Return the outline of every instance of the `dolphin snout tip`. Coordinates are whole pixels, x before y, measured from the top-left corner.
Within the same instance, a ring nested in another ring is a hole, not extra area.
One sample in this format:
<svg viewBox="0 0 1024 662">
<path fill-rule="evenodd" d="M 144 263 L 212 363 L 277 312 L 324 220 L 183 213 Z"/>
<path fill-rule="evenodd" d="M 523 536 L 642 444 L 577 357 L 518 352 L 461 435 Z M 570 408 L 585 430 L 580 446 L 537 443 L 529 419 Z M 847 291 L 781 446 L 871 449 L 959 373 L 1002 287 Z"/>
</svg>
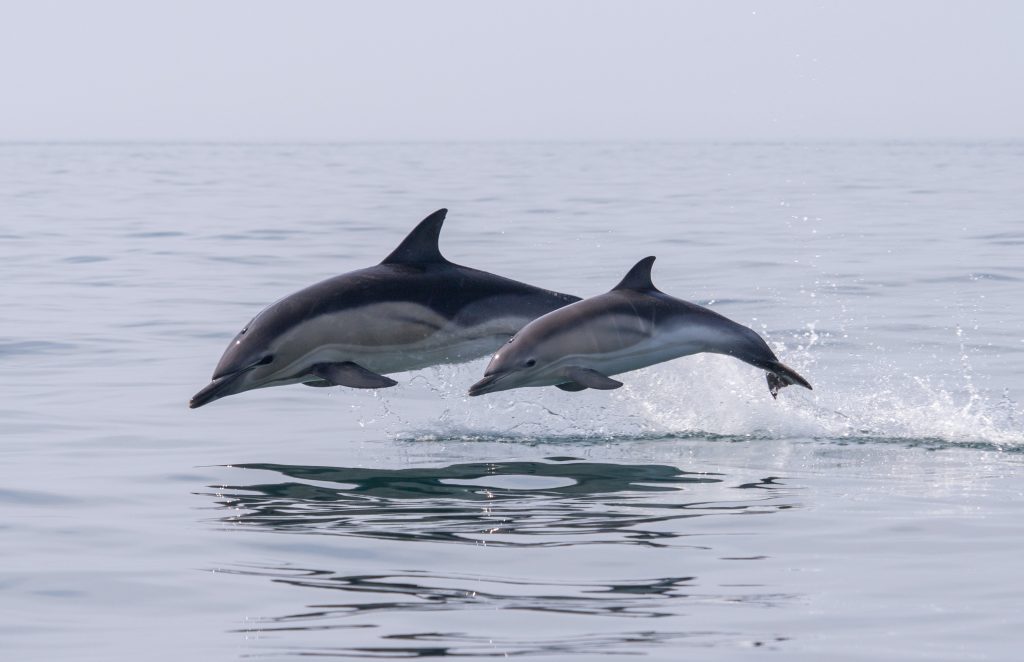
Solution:
<svg viewBox="0 0 1024 662">
<path fill-rule="evenodd" d="M 219 379 L 215 379 L 209 384 L 196 393 L 189 401 L 188 405 L 190 409 L 195 409 L 203 406 L 228 394 L 224 392 L 227 380 L 223 378 Z"/>
<path fill-rule="evenodd" d="M 493 387 L 498 378 L 498 375 L 488 375 L 471 386 L 468 391 L 468 395 L 471 397 L 487 394 L 493 391 Z"/>
<path fill-rule="evenodd" d="M 201 389 L 201 391 L 197 393 L 189 399 L 188 405 L 189 409 L 195 409 L 200 407 L 208 403 L 211 399 L 204 397 L 204 393 Z"/>
</svg>

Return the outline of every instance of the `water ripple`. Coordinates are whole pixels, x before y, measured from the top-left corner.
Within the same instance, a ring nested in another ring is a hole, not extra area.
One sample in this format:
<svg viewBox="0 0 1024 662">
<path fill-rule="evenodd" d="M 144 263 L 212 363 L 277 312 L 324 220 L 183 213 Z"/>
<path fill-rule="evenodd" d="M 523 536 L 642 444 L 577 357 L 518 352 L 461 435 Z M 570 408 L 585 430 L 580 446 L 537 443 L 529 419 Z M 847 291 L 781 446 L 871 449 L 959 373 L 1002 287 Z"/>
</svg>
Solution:
<svg viewBox="0 0 1024 662">
<path fill-rule="evenodd" d="M 373 658 L 464 657 L 634 654 L 662 646 L 766 646 L 786 639 L 772 632 L 732 633 L 706 626 L 687 630 L 679 618 L 688 612 L 741 605 L 759 609 L 788 603 L 798 597 L 756 581 L 723 582 L 714 569 L 721 564 L 762 564 L 768 557 L 760 553 L 731 554 L 719 549 L 721 526 L 696 527 L 694 518 L 777 513 L 796 507 L 793 490 L 777 475 L 739 481 L 720 473 L 688 471 L 670 465 L 588 462 L 568 455 L 533 461 L 483 462 L 397 469 L 247 463 L 230 466 L 236 470 L 276 474 L 289 480 L 213 486 L 208 494 L 225 513 L 215 521 L 236 530 L 240 527 L 291 535 L 304 534 L 365 538 L 416 545 L 416 556 L 424 553 L 423 543 L 455 543 L 491 547 L 503 554 L 535 554 L 544 568 L 552 563 L 554 554 L 590 559 L 589 545 L 635 546 L 673 558 L 663 574 L 621 566 L 618 573 L 589 572 L 585 562 L 572 571 L 545 573 L 532 564 L 501 564 L 499 571 L 472 572 L 458 564 L 413 568 L 346 563 L 338 570 L 309 562 L 231 563 L 212 568 L 216 573 L 256 578 L 303 591 L 303 606 L 281 614 L 247 618 L 240 631 L 248 638 L 276 637 L 283 643 L 275 649 L 265 647 L 253 656 L 272 655 Z M 551 618 L 569 618 L 559 635 L 544 631 Z M 752 531 L 744 518 L 728 529 L 728 537 Z M 635 623 L 656 622 L 669 624 L 636 628 Z M 452 629 L 454 624 L 473 622 L 471 629 Z M 299 639 L 279 638 L 302 633 Z M 408 556 L 396 549 L 396 559 Z"/>
<path fill-rule="evenodd" d="M 79 345 L 71 343 L 61 342 L 33 340 L 35 341 L 18 341 L 4 342 L 0 341 L 0 357 L 45 354 L 63 352 L 70 352 L 78 349 Z"/>
<path fill-rule="evenodd" d="M 258 636 L 299 632 L 309 634 L 368 629 L 365 645 L 301 645 L 287 648 L 291 655 L 398 659 L 424 657 L 530 656 L 556 654 L 594 655 L 636 654 L 635 643 L 709 645 L 724 643 L 743 643 L 755 647 L 786 640 L 783 636 L 750 641 L 744 636 L 713 630 L 674 630 L 663 626 L 616 631 L 612 628 L 555 637 L 532 631 L 523 636 L 486 637 L 458 631 L 436 632 L 391 632 L 374 637 L 376 627 L 356 621 L 410 613 L 478 612 L 483 615 L 517 612 L 539 617 L 550 616 L 604 617 L 621 621 L 671 618 L 678 615 L 679 604 L 691 610 L 736 603 L 760 607 L 776 606 L 792 600 L 797 596 L 765 591 L 756 586 L 708 591 L 699 587 L 695 577 L 684 576 L 602 582 L 549 582 L 480 575 L 441 575 L 419 572 L 388 575 L 344 575 L 325 570 L 287 566 L 273 567 L 243 566 L 217 569 L 222 573 L 266 578 L 285 585 L 334 593 L 343 600 L 313 604 L 303 611 L 249 621 L 245 628 L 236 631 Z"/>
<path fill-rule="evenodd" d="M 693 577 L 673 577 L 608 582 L 565 582 L 526 580 L 507 577 L 471 575 L 442 575 L 425 572 L 412 572 L 390 575 L 346 575 L 326 570 L 283 566 L 279 567 L 240 566 L 217 569 L 222 573 L 260 577 L 291 586 L 339 591 L 346 598 L 345 602 L 318 603 L 310 606 L 311 611 L 274 618 L 274 622 L 294 630 L 299 622 L 308 624 L 328 619 L 379 611 L 445 611 L 471 609 L 505 609 L 583 615 L 611 615 L 627 618 L 653 618 L 672 615 L 670 608 L 659 609 L 657 604 L 693 597 L 709 600 L 726 599 L 721 596 L 701 596 Z M 760 596 L 766 601 L 774 600 L 776 596 Z"/>
<path fill-rule="evenodd" d="M 386 643 L 396 642 L 395 646 L 331 646 L 309 647 L 282 651 L 285 655 L 369 659 L 415 659 L 428 657 L 500 658 L 536 656 L 635 656 L 644 654 L 636 651 L 662 647 L 686 647 L 707 648 L 725 645 L 772 650 L 789 638 L 778 636 L 751 638 L 735 632 L 711 630 L 652 630 L 609 633 L 590 633 L 572 636 L 547 635 L 543 636 L 505 637 L 476 636 L 460 632 L 432 632 L 386 635 L 379 638 Z M 269 652 L 250 656 L 259 657 L 281 654 Z M 245 630 L 250 636 L 255 630 Z"/>
<path fill-rule="evenodd" d="M 558 460 L 563 461 L 478 463 L 457 464 L 446 467 L 398 469 L 378 469 L 242 463 L 234 468 L 275 472 L 298 480 L 281 482 L 212 486 L 217 503 L 231 513 L 219 519 L 225 524 L 258 527 L 284 533 L 307 533 L 411 541 L 425 541 L 511 547 L 551 547 L 593 544 L 624 544 L 654 547 L 695 547 L 697 542 L 682 543 L 687 533 L 667 525 L 673 521 L 707 515 L 772 513 L 793 506 L 776 500 L 785 493 L 775 477 L 737 486 L 745 492 L 728 493 L 716 488 L 713 495 L 700 495 L 700 488 L 724 483 L 720 474 L 689 472 L 665 465 L 632 465 Z M 749 487 L 763 489 L 756 495 Z"/>
</svg>

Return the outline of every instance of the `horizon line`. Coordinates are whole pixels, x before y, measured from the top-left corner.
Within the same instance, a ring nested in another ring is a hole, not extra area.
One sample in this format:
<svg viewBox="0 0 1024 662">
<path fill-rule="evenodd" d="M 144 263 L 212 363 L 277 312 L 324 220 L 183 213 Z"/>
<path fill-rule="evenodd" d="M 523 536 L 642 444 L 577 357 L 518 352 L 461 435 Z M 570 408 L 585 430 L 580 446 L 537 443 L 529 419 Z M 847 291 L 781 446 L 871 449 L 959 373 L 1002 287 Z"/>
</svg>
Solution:
<svg viewBox="0 0 1024 662">
<path fill-rule="evenodd" d="M 192 145 L 279 146 L 372 145 L 376 146 L 403 145 L 467 145 L 532 144 L 571 145 L 618 145 L 634 144 L 657 145 L 688 145 L 741 144 L 753 145 L 878 144 L 1001 144 L 1024 143 L 1024 137 L 945 138 L 905 138 L 879 137 L 875 138 L 745 138 L 631 139 L 369 139 L 243 139 L 10 139 L 0 138 L 0 145 L 8 146 L 51 145 L 109 145 Z"/>
</svg>

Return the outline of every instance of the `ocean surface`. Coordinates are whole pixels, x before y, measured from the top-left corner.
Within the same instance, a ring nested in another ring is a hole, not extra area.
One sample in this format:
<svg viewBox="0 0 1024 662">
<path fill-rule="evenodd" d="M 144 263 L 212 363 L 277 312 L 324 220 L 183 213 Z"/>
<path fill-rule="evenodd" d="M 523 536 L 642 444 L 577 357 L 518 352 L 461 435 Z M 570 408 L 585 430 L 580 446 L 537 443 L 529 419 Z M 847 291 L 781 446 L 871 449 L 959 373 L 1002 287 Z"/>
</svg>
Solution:
<svg viewBox="0 0 1024 662">
<path fill-rule="evenodd" d="M 0 144 L 0 381 L 0 657 L 4 660 L 246 660 L 422 658 L 561 660 L 1019 660 L 1024 635 L 1024 144 L 194 144 Z M 814 392 L 789 387 L 773 402 L 760 371 L 727 357 L 698 354 L 623 376 L 625 387 L 611 392 L 524 389 L 470 399 L 464 394 L 487 360 L 396 375 L 400 386 L 378 391 L 284 387 L 248 392 L 189 411 L 187 400 L 206 383 L 229 339 L 263 306 L 314 281 L 379 262 L 420 219 L 441 206 L 450 208 L 440 247 L 455 262 L 581 296 L 606 292 L 641 256 L 658 255 L 653 281 L 665 292 L 712 308 L 761 332 L 782 359 L 814 383 Z"/>
</svg>

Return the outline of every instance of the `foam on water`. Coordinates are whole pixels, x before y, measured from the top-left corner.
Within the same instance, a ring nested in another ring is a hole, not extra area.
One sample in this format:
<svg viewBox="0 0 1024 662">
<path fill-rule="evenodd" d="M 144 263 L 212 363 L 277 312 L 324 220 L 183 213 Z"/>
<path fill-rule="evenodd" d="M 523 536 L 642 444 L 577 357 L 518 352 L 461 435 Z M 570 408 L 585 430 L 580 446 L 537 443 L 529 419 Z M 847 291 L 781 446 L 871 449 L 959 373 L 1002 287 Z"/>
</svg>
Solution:
<svg viewBox="0 0 1024 662">
<path fill-rule="evenodd" d="M 1024 421 L 1019 406 L 1006 393 L 996 394 L 977 389 L 967 372 L 956 382 L 904 372 L 881 359 L 863 380 L 832 380 L 827 372 L 815 379 L 815 356 L 808 348 L 788 355 L 789 364 L 813 381 L 814 392 L 795 387 L 784 388 L 776 401 L 770 397 L 762 372 L 726 356 L 702 354 L 626 374 L 623 388 L 610 392 L 565 393 L 553 388 L 522 389 L 469 399 L 462 389 L 482 373 L 484 362 L 439 368 L 413 375 L 410 383 L 418 390 L 443 399 L 444 407 L 439 415 L 419 417 L 405 412 L 399 401 L 409 395 L 382 391 L 377 395 L 381 411 L 366 422 L 385 425 L 389 434 L 402 439 L 501 438 L 524 440 L 561 438 L 590 439 L 691 436 L 783 439 L 806 438 L 972 446 L 1013 451 L 1024 450 Z"/>
</svg>

